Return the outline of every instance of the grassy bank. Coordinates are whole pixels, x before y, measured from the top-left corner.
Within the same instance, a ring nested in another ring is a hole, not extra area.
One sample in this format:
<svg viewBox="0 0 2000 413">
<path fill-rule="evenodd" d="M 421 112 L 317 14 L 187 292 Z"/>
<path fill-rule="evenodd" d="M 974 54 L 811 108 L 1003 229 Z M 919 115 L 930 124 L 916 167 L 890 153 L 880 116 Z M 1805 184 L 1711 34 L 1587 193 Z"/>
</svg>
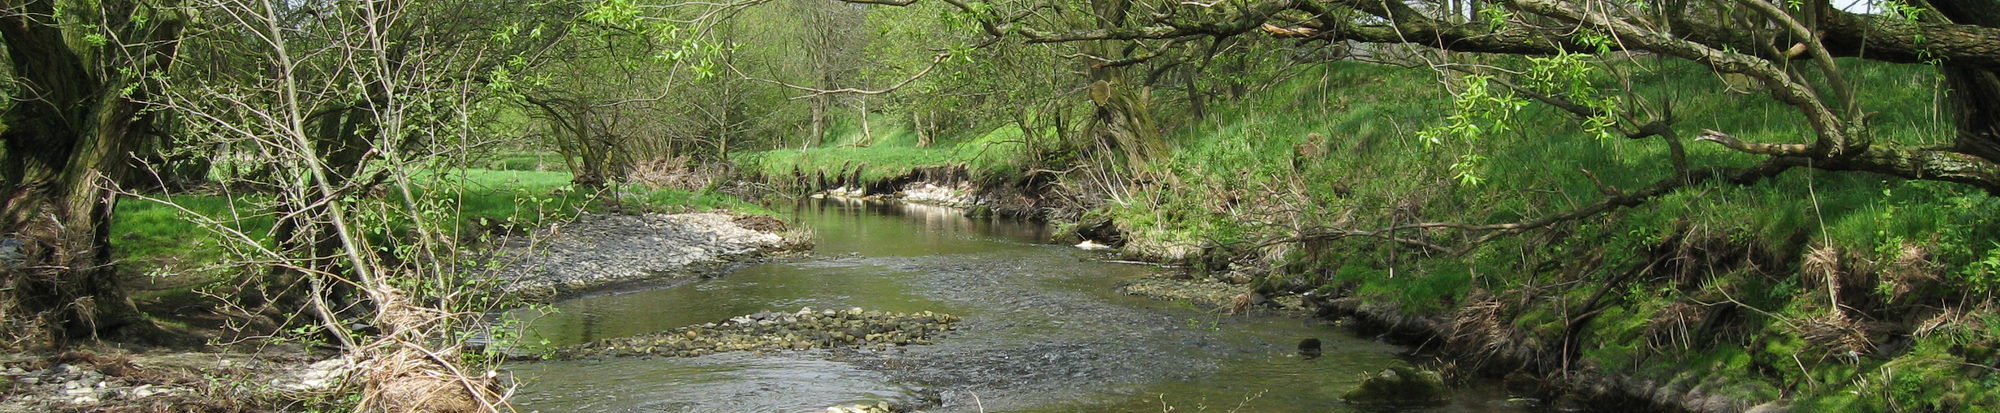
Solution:
<svg viewBox="0 0 2000 413">
<path fill-rule="evenodd" d="M 1678 173 L 1665 140 L 1601 137 L 1564 111 L 1533 104 L 1508 115 L 1510 128 L 1471 139 L 1428 139 L 1448 121 L 1456 101 L 1440 84 L 1463 87 L 1430 71 L 1344 62 L 1312 67 L 1247 98 L 1215 105 L 1212 117 L 1171 132 L 1172 156 L 1149 165 L 1092 217 L 1107 218 L 1140 250 L 1196 252 L 1200 266 L 1248 268 L 1262 275 L 1248 287 L 1275 293 L 1318 292 L 1392 305 L 1403 314 L 1443 321 L 1457 336 L 1443 338 L 1477 361 L 1507 350 L 1531 356 L 1540 375 L 1567 368 L 1636 378 L 1754 403 L 1781 399 L 1805 411 L 1983 411 L 2000 409 L 2000 314 L 1994 306 L 2000 275 L 2000 200 L 1965 186 L 1799 168 L 1743 185 L 1718 178 L 1604 212 L 1460 248 L 1489 233 L 1432 226 L 1359 237 L 1338 234 L 1420 223 L 1502 224 L 1525 222 L 1591 206 L 1613 193 L 1632 192 Z M 987 183 L 1019 173 L 1029 156 L 1018 130 L 1000 128 L 919 148 L 909 133 L 877 126 L 872 142 L 846 130 L 816 148 L 747 153 L 734 158 L 744 170 L 767 178 L 854 174 L 864 183 L 893 179 L 930 166 L 964 166 Z M 1765 96 L 1730 93 L 1730 79 L 1693 64 L 1669 64 L 1651 68 L 1628 67 L 1633 93 L 1620 97 L 1671 115 L 1691 171 L 1726 171 L 1753 165 L 1761 159 L 1690 139 L 1709 128 L 1756 142 L 1797 141 L 1806 135 L 1794 110 Z M 1843 62 L 1868 104 L 1875 141 L 1912 146 L 1947 145 L 1952 132 L 1933 67 Z"/>
<path fill-rule="evenodd" d="M 1686 188 L 1632 207 L 1493 241 L 1460 254 L 1358 238 L 1257 246 L 1267 240 L 1338 229 L 1366 230 L 1420 222 L 1512 223 L 1572 210 L 1605 198 L 1591 175 L 1609 187 L 1635 189 L 1674 173 L 1661 140 L 1599 139 L 1564 113 L 1536 104 L 1516 114 L 1515 129 L 1473 142 L 1427 142 L 1419 132 L 1440 125 L 1453 102 L 1433 72 L 1344 63 L 1313 69 L 1265 93 L 1224 106 L 1213 121 L 1178 132 L 1173 159 L 1153 166 L 1156 184 L 1136 186 L 1130 202 L 1103 210 L 1136 240 L 1204 246 L 1275 268 L 1257 288 L 1298 291 L 1314 289 L 1398 305 L 1404 312 L 1456 321 L 1468 331 L 1555 354 L 1576 354 L 1570 362 L 1582 368 L 1687 383 L 1749 401 L 1792 399 L 1809 411 L 1979 411 L 1999 409 L 2000 315 L 1991 307 L 2000 276 L 2000 200 L 1966 187 L 1861 174 L 1795 170 L 1749 185 L 1718 183 Z M 1765 97 L 1722 93 L 1724 80 L 1690 64 L 1635 76 L 1636 98 L 1672 108 L 1679 137 L 1714 128 L 1754 141 L 1797 140 L 1802 134 L 1795 112 Z M 1849 75 L 1870 99 L 1878 141 L 1935 146 L 1950 135 L 1949 122 L 1937 116 L 1934 69 L 1854 62 Z M 1689 141 L 1687 155 L 1692 168 L 1748 166 L 1760 159 Z M 1438 245 L 1458 245 L 1483 233 L 1415 228 L 1388 235 Z"/>
<path fill-rule="evenodd" d="M 613 190 L 585 191 L 570 186 L 570 173 L 554 171 L 469 169 L 419 176 L 424 197 L 442 201 L 440 210 L 457 212 L 451 216 L 463 242 L 475 245 L 483 234 L 515 232 L 571 218 L 582 212 L 607 212 L 613 205 L 625 212 L 675 212 L 720 210 L 767 215 L 773 213 L 764 207 L 724 194 L 628 186 Z M 156 291 L 140 293 L 140 297 L 185 293 L 196 286 L 230 279 L 245 269 L 219 266 L 231 254 L 215 229 L 228 227 L 269 245 L 269 233 L 275 221 L 263 195 L 239 195 L 233 198 L 217 192 L 166 196 L 160 199 L 171 204 L 141 199 L 123 199 L 116 208 L 111 230 L 114 252 L 123 265 L 119 269 L 139 277 L 142 287 L 156 287 Z M 605 202 L 614 196 L 617 202 Z"/>
<path fill-rule="evenodd" d="M 917 134 L 898 124 L 871 125 L 872 133 L 864 134 L 858 127 L 844 126 L 830 129 L 826 140 L 811 148 L 739 153 L 731 158 L 742 173 L 759 176 L 774 184 L 787 185 L 792 178 L 820 175 L 849 177 L 864 186 L 908 176 L 923 169 L 963 169 L 972 180 L 988 183 L 1004 182 L 1021 176 L 1028 165 L 1026 159 L 1030 142 L 1020 128 L 1011 125 L 984 129 L 957 135 L 940 137 L 930 145 L 919 147 Z M 781 189 L 796 191 L 815 191 L 823 188 L 786 188 Z"/>
</svg>

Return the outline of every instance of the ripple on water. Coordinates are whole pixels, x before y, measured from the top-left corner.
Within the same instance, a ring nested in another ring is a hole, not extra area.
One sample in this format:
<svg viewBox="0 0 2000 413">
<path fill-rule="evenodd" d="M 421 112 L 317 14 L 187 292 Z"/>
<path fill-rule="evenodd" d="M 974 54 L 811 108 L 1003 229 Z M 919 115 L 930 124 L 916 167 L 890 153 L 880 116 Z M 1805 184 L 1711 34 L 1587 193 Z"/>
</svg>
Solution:
<svg viewBox="0 0 2000 413">
<path fill-rule="evenodd" d="M 561 337 L 564 344 L 614 336 L 642 334 L 768 310 L 857 307 L 896 312 L 941 311 L 965 317 L 958 328 L 934 345 L 903 347 L 888 351 L 824 351 L 722 354 L 692 358 L 624 358 L 515 364 L 514 372 L 533 381 L 521 389 L 523 411 L 771 412 L 820 411 L 832 405 L 921 400 L 934 390 L 944 404 L 928 411 L 1162 411 L 1163 403 L 1178 411 L 1229 411 L 1240 404 L 1244 411 L 1362 411 L 1336 401 L 1340 393 L 1366 375 L 1398 363 L 1400 349 L 1303 320 L 1264 316 L 1230 317 L 1184 305 L 1116 294 L 1115 286 L 1151 271 L 1149 267 L 1090 262 L 1096 256 L 1064 248 L 1031 244 L 1047 235 L 1040 227 L 1002 221 L 971 221 L 929 210 L 917 217 L 848 205 L 805 209 L 797 220 L 815 231 L 816 255 L 808 260 L 752 266 L 733 274 L 700 283 L 558 304 L 566 311 L 536 324 L 535 331 Z M 1466 389 L 1451 404 L 1418 412 L 1521 412 L 1491 405 L 1506 396 L 1490 389 Z M 1310 361 L 1294 357 L 1298 340 L 1307 336 L 1325 340 L 1325 356 Z"/>
<path fill-rule="evenodd" d="M 885 402 L 910 404 L 921 398 L 921 389 L 893 382 L 884 374 L 802 354 L 776 353 L 757 355 L 746 353 L 730 353 L 690 358 L 617 358 L 534 362 L 515 364 L 513 369 L 519 377 L 533 377 L 523 382 L 515 405 L 522 412 L 776 412 L 822 411 L 827 407 L 842 404 Z"/>
</svg>

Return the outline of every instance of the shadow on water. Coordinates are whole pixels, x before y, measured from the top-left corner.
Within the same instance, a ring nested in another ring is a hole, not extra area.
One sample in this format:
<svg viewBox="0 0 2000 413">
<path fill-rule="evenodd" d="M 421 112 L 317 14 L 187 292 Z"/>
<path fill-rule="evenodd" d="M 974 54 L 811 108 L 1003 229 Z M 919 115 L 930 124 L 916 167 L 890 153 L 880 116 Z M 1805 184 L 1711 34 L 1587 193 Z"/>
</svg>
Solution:
<svg viewBox="0 0 2000 413">
<path fill-rule="evenodd" d="M 1273 316 L 1225 316 L 1179 304 L 1116 294 L 1117 284 L 1150 274 L 1156 268 L 1105 262 L 1102 256 L 1046 242 L 1050 231 L 1043 225 L 1007 220 L 965 219 L 954 209 L 916 205 L 826 200 L 801 205 L 789 220 L 814 231 L 815 248 L 811 257 L 750 266 L 719 278 L 652 289 L 580 297 L 555 303 L 556 314 L 509 313 L 511 317 L 533 320 L 524 332 L 528 340 L 563 345 L 648 333 L 761 311 L 857 307 L 893 311 L 941 311 L 965 317 L 956 330 L 936 344 L 883 350 L 822 350 L 769 353 L 729 353 L 689 358 L 622 358 L 516 363 L 511 370 L 523 384 L 516 400 L 521 411 L 732 412 L 824 411 L 828 405 L 882 402 L 931 406 L 928 411 L 1178 411 L 1493 412 L 1530 411 L 1507 405 L 1507 395 L 1486 385 L 1463 388 L 1447 406 L 1366 409 L 1338 402 L 1338 396 L 1368 374 L 1399 363 L 1401 348 L 1361 338 L 1317 322 Z M 1326 355 L 1312 360 L 1296 357 L 1295 343 L 1309 336 L 1325 341 Z"/>
</svg>

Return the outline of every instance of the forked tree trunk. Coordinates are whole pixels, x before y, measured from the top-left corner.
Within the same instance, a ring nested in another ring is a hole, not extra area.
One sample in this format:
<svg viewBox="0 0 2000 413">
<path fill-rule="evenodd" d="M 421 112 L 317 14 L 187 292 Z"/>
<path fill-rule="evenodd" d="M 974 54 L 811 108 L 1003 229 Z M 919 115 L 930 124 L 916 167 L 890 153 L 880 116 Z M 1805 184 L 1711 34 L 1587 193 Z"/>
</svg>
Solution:
<svg viewBox="0 0 2000 413">
<path fill-rule="evenodd" d="M 118 286 L 109 246 L 109 223 L 116 196 L 106 187 L 125 178 L 129 157 L 139 138 L 134 132 L 136 105 L 115 98 L 101 98 L 76 111 L 90 116 L 82 128 L 42 129 L 52 125 L 14 126 L 4 134 L 8 147 L 0 162 L 8 171 L 4 205 L 4 231 L 20 253 L 5 264 L 4 299 L 11 337 L 46 335 L 59 343 L 69 338 L 130 325 L 141 320 L 135 307 Z M 22 106 L 42 106 L 29 101 L 8 112 L 8 125 L 21 125 L 20 112 L 34 112 Z"/>
<path fill-rule="evenodd" d="M 143 26 L 130 19 L 137 7 L 130 2 L 107 0 L 97 4 L 108 20 L 94 23 L 103 30 L 114 30 L 136 45 L 118 54 L 103 53 L 92 60 L 71 46 L 61 26 L 84 23 L 55 21 L 73 14 L 58 14 L 51 0 L 0 0 L 0 36 L 8 51 L 13 79 L 36 98 L 14 102 L 0 117 L 9 128 L 0 134 L 6 149 L 0 157 L 0 232 L 5 234 L 0 275 L 0 324 L 9 338 L 43 337 L 60 344 L 68 339 L 139 324 L 143 319 L 118 285 L 111 259 L 109 226 L 116 197 L 110 187 L 126 183 L 136 152 L 143 147 L 152 116 L 137 102 L 149 89 L 129 69 L 154 70 L 164 67 L 178 44 L 181 20 L 154 13 Z"/>
</svg>

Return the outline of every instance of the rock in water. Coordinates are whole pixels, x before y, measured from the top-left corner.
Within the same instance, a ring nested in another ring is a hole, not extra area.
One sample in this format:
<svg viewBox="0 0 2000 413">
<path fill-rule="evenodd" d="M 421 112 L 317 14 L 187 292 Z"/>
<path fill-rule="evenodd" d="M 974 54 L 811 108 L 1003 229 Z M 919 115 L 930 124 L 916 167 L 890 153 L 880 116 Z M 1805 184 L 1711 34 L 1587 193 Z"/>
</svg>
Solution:
<svg viewBox="0 0 2000 413">
<path fill-rule="evenodd" d="M 1316 338 L 1307 338 L 1300 341 L 1298 345 L 1298 351 L 1301 356 L 1307 359 L 1316 358 L 1322 355 L 1322 344 L 1320 340 Z"/>
<path fill-rule="evenodd" d="M 1399 366 L 1386 369 L 1370 377 L 1342 396 L 1349 403 L 1369 405 L 1423 405 L 1438 404 L 1446 401 L 1448 389 L 1444 385 L 1442 378 L 1437 372 Z"/>
</svg>

